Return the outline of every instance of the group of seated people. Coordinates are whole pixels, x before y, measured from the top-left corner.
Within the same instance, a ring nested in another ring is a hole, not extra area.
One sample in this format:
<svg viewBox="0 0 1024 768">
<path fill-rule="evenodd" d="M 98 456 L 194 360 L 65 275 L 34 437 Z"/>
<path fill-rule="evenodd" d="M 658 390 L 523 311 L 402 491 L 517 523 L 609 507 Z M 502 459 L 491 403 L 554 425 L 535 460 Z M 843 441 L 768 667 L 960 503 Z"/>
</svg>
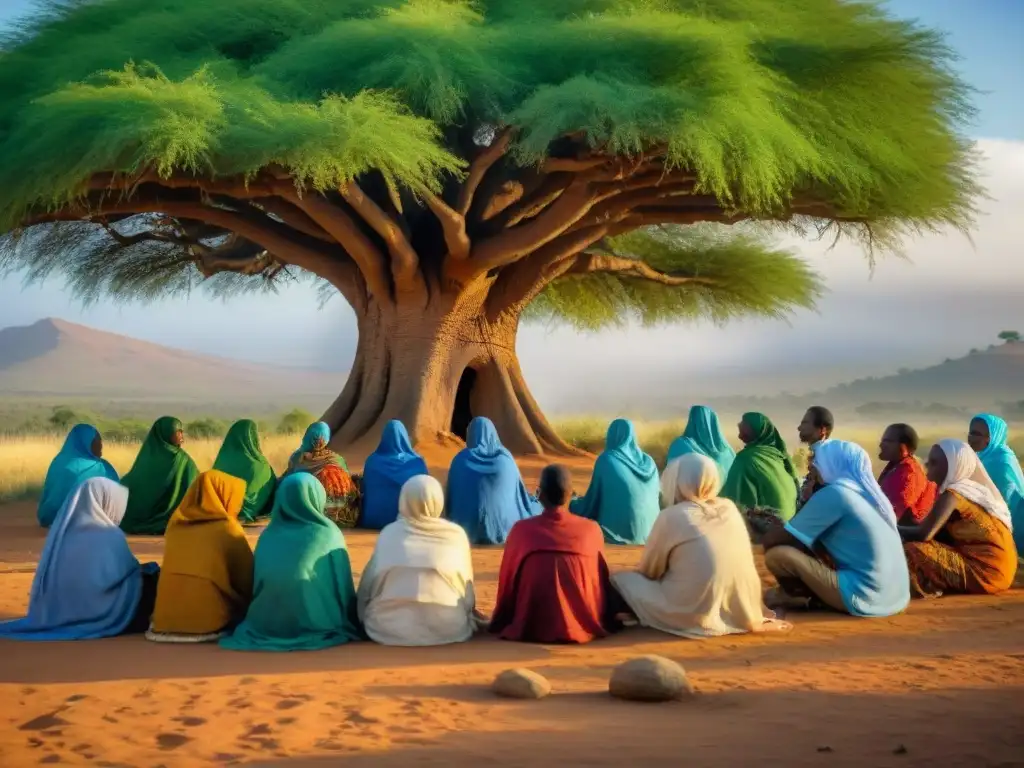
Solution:
<svg viewBox="0 0 1024 768">
<path fill-rule="evenodd" d="M 377 452 L 367 462 L 358 514 L 329 516 L 330 506 L 355 492 L 344 462 L 327 448 L 327 425 L 313 424 L 281 480 L 252 470 L 262 457 L 252 422 L 235 424 L 213 470 L 199 474 L 181 448 L 180 423 L 160 419 L 122 484 L 101 457 L 101 444 L 94 429 L 75 427 L 48 477 L 39 514 L 76 467 L 90 476 L 72 487 L 51 522 L 25 618 L 0 624 L 0 638 L 79 639 L 138 632 L 164 642 L 214 642 L 235 650 L 314 650 L 366 638 L 388 645 L 435 645 L 465 641 L 484 628 L 505 639 L 543 643 L 586 642 L 633 624 L 691 638 L 791 629 L 771 609 L 825 608 L 865 617 L 893 615 L 904 610 L 911 598 L 956 594 L 994 594 L 1010 588 L 1019 566 L 1012 511 L 1020 512 L 1024 478 L 1006 439 L 1006 423 L 990 414 L 972 420 L 968 442 L 944 439 L 932 447 L 924 469 L 914 457 L 918 437 L 908 425 L 892 425 L 883 434 L 879 456 L 888 463 L 877 481 L 864 448 L 832 437 L 835 422 L 825 408 L 811 408 L 797 431 L 812 452 L 808 477 L 800 481 L 779 431 L 764 414 L 744 414 L 738 429 L 743 448 L 733 454 L 711 409 L 695 405 L 685 433 L 672 444 L 663 473 L 639 446 L 629 421 L 613 421 L 585 496 L 574 496 L 570 472 L 557 464 L 543 469 L 536 499 L 527 492 L 517 469 L 489 420 L 473 420 L 467 446 L 452 462 L 447 490 L 428 474 L 400 422 L 389 423 Z M 124 528 L 141 475 L 162 488 L 144 487 L 147 504 L 182 493 L 167 522 L 164 567 L 139 563 L 128 546 Z M 504 544 L 495 610 L 489 619 L 476 610 L 470 545 L 479 541 Z M 383 530 L 356 588 L 342 529 L 353 521 Z M 645 544 L 637 569 L 612 574 L 603 555 L 605 544 Z M 262 516 L 261 496 L 271 504 L 270 521 L 252 552 L 240 521 Z M 778 587 L 763 594 L 750 539 L 759 538 Z"/>
</svg>

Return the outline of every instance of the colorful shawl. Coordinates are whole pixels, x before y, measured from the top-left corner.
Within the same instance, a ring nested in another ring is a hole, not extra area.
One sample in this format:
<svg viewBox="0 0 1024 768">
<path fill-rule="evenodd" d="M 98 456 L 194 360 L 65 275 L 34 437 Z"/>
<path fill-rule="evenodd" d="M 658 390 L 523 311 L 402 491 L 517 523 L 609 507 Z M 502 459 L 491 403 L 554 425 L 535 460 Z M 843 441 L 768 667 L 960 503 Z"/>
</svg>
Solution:
<svg viewBox="0 0 1024 768">
<path fill-rule="evenodd" d="M 259 518 L 269 515 L 277 480 L 273 469 L 261 451 L 257 425 L 253 420 L 245 419 L 233 424 L 227 433 L 212 468 L 242 480 L 246 483 L 246 494 L 238 519 L 244 522 L 253 522 Z"/>
<path fill-rule="evenodd" d="M 652 458 L 642 451 L 637 443 L 633 424 L 626 419 L 615 419 L 607 431 L 605 450 L 596 461 L 590 485 L 585 496 L 573 500 L 569 508 L 572 513 L 594 520 L 601 526 L 606 543 L 635 545 L 644 543 L 660 511 L 660 490 L 658 469 Z"/>
<path fill-rule="evenodd" d="M 70 492 L 83 482 L 92 477 L 104 477 L 118 483 L 118 474 L 108 462 L 93 453 L 93 443 L 100 434 L 94 426 L 87 424 L 78 424 L 71 429 L 60 451 L 51 463 L 46 475 L 37 511 L 37 518 L 41 527 L 49 528 Z"/>
<path fill-rule="evenodd" d="M 939 489 L 940 493 L 951 490 L 984 509 L 988 514 L 1004 523 L 1013 532 L 1013 523 L 1010 511 L 998 488 L 990 477 L 978 454 L 966 442 L 952 439 L 943 439 L 937 444 L 946 456 L 947 462 L 947 475 Z"/>
<path fill-rule="evenodd" d="M 195 463 L 181 447 L 172 443 L 173 434 L 182 429 L 181 421 L 172 417 L 162 417 L 156 421 L 148 434 L 130 471 L 122 478 L 122 484 L 129 489 L 128 507 L 120 526 L 126 534 L 144 535 L 163 535 L 170 517 L 199 473 Z"/>
<path fill-rule="evenodd" d="M 255 552 L 253 599 L 245 619 L 232 634 L 219 641 L 222 647 L 234 650 L 298 651 L 322 649 L 361 639 L 362 634 L 357 615 L 357 601 L 351 566 L 344 537 L 336 525 L 324 516 L 326 493 L 321 483 L 308 473 L 297 473 L 282 480 L 276 495 L 270 523 L 260 537 Z"/>
<path fill-rule="evenodd" d="M 1008 425 L 1003 419 L 991 414 L 979 414 L 973 418 L 986 422 L 990 437 L 988 446 L 977 454 L 991 481 L 998 490 L 1020 529 L 1014 538 L 1019 547 L 1024 546 L 1024 503 L 1024 473 L 1017 457 L 1008 444 Z"/>
<path fill-rule="evenodd" d="M 428 474 L 428 469 L 424 460 L 413 450 L 407 430 L 401 421 L 391 420 L 385 427 L 378 447 L 368 458 L 365 464 L 362 482 L 362 510 L 359 527 L 375 530 L 380 530 L 397 519 L 400 490 L 407 480 L 414 476 Z"/>
<path fill-rule="evenodd" d="M 483 545 L 496 545 L 504 543 L 512 526 L 517 522 L 540 513 L 540 504 L 532 500 L 523 483 L 519 469 L 510 452 L 502 445 L 495 426 L 489 419 L 477 417 L 469 424 L 467 446 L 452 461 L 447 480 L 447 507 L 449 519 L 464 529 L 472 544 Z"/>
<path fill-rule="evenodd" d="M 736 455 L 721 429 L 718 417 L 714 410 L 702 405 L 691 406 L 686 427 L 683 434 L 670 445 L 665 466 L 674 459 L 686 454 L 697 453 L 712 459 L 718 466 L 720 477 L 726 478 Z"/>
<path fill-rule="evenodd" d="M 334 465 L 339 466 L 347 473 L 349 472 L 346 461 L 339 455 L 330 450 L 329 445 L 331 434 L 330 426 L 323 422 L 315 422 L 308 427 L 298 450 L 290 456 L 287 473 L 300 472 L 304 471 L 316 475 L 325 467 Z"/>
<path fill-rule="evenodd" d="M 143 568 L 130 550 L 124 534 L 118 527 L 126 510 L 128 490 L 110 479 L 95 477 L 87 480 L 70 493 L 50 528 L 32 584 L 28 615 L 24 618 L 0 624 L 0 637 L 30 640 L 63 640 L 94 639 L 118 635 L 131 623 L 141 597 Z M 152 564 L 147 569 L 158 570 Z"/>
<path fill-rule="evenodd" d="M 762 414 L 752 412 L 744 414 L 742 418 L 754 433 L 754 439 L 737 453 L 720 495 L 733 501 L 743 511 L 754 509 L 771 510 L 783 520 L 788 521 L 795 513 L 800 482 L 784 441 L 770 419 Z"/>
</svg>

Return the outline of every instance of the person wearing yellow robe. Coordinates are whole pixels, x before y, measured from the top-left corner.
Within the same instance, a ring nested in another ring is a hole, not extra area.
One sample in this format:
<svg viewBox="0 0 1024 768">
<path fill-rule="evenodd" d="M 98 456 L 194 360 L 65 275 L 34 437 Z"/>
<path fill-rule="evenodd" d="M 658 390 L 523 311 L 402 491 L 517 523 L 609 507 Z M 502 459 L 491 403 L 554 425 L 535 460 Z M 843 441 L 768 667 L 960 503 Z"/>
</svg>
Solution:
<svg viewBox="0 0 1024 768">
<path fill-rule="evenodd" d="M 253 553 L 238 518 L 246 496 L 246 482 L 215 469 L 201 474 L 188 490 L 182 502 L 172 515 L 167 528 L 164 560 L 156 600 L 149 639 L 164 642 L 206 642 L 215 640 L 242 620 L 251 601 L 253 585 Z"/>
</svg>

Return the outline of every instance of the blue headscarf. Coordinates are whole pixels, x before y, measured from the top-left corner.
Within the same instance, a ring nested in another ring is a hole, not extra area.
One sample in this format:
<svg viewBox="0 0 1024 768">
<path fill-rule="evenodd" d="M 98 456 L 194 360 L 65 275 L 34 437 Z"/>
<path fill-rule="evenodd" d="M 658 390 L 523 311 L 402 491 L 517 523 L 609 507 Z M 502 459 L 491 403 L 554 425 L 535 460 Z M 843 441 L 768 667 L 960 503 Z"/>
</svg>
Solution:
<svg viewBox="0 0 1024 768">
<path fill-rule="evenodd" d="M 1001 418 L 991 414 L 978 414 L 971 419 L 983 421 L 987 426 L 990 438 L 988 446 L 977 454 L 990 478 L 1002 496 L 1011 514 L 1016 542 L 1019 550 L 1024 546 L 1024 476 L 1018 458 L 1008 444 L 1008 424 Z"/>
<path fill-rule="evenodd" d="M 469 424 L 467 446 L 453 460 L 448 474 L 446 507 L 449 519 L 463 528 L 472 544 L 498 545 L 504 543 L 513 525 L 520 520 L 534 516 L 541 511 L 540 505 L 531 499 L 523 483 L 517 464 L 509 451 L 503 446 L 493 423 L 488 418 L 476 417 Z"/>
<path fill-rule="evenodd" d="M 24 618 L 0 624 L 0 637 L 29 640 L 64 640 L 91 639 L 115 636 L 122 632 L 132 620 L 141 598 L 143 568 L 130 550 L 125 536 L 119 527 L 127 507 L 128 489 L 107 478 L 91 478 L 71 492 L 55 519 L 47 537 L 31 588 L 28 615 Z"/>
<path fill-rule="evenodd" d="M 683 455 L 691 453 L 698 453 L 712 459 L 717 465 L 722 478 L 726 478 L 736 455 L 734 450 L 729 444 L 721 429 L 718 417 L 714 410 L 702 405 L 696 405 L 691 407 L 686 428 L 681 436 L 674 440 L 669 449 L 666 464 Z"/>
<path fill-rule="evenodd" d="M 398 518 L 398 500 L 402 486 L 411 477 L 428 474 L 426 463 L 413 449 L 408 433 L 403 423 L 393 419 L 385 427 L 378 447 L 365 462 L 362 483 L 362 508 L 359 527 L 375 530 L 380 530 Z"/>
<path fill-rule="evenodd" d="M 605 450 L 597 459 L 590 486 L 585 496 L 571 502 L 569 511 L 597 521 L 603 530 L 606 542 L 618 544 L 644 544 L 660 511 L 660 482 L 656 463 L 638 446 L 633 424 L 626 419 L 617 419 L 611 423 L 607 434 Z"/>
<path fill-rule="evenodd" d="M 99 433 L 94 426 L 87 424 L 78 424 L 71 429 L 60 451 L 51 463 L 46 475 L 37 511 L 37 516 L 40 526 L 49 528 L 70 492 L 83 482 L 92 477 L 105 477 L 115 482 L 119 482 L 119 475 L 109 463 L 93 453 L 92 446 Z"/>
</svg>

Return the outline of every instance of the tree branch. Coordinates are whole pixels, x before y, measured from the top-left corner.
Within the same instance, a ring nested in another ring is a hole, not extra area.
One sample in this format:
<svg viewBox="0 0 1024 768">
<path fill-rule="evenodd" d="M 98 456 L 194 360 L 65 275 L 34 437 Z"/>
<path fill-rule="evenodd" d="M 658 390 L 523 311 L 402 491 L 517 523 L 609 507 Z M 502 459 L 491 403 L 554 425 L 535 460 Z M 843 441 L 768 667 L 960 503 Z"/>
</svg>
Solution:
<svg viewBox="0 0 1024 768">
<path fill-rule="evenodd" d="M 352 207 L 387 244 L 391 260 L 392 271 L 396 284 L 405 284 L 414 277 L 419 264 L 418 256 L 396 221 L 386 213 L 371 199 L 367 196 L 357 182 L 352 181 L 340 188 L 341 195 Z"/>
<path fill-rule="evenodd" d="M 579 255 L 564 273 L 566 275 L 574 275 L 594 273 L 613 273 L 623 277 L 632 277 L 674 287 L 690 284 L 715 285 L 715 280 L 698 276 L 665 273 L 655 269 L 641 260 L 588 252 Z"/>
<path fill-rule="evenodd" d="M 506 153 L 511 141 L 514 130 L 510 127 L 506 127 L 497 134 L 491 145 L 482 150 L 472 161 L 465 182 L 461 185 L 455 211 L 465 219 L 472 206 L 474 196 L 479 186 L 489 169 Z"/>
<path fill-rule="evenodd" d="M 464 215 L 453 209 L 443 202 L 439 197 L 428 190 L 424 190 L 421 194 L 424 200 L 441 224 L 449 257 L 460 262 L 469 257 L 471 246 L 470 239 L 467 234 Z"/>
</svg>

